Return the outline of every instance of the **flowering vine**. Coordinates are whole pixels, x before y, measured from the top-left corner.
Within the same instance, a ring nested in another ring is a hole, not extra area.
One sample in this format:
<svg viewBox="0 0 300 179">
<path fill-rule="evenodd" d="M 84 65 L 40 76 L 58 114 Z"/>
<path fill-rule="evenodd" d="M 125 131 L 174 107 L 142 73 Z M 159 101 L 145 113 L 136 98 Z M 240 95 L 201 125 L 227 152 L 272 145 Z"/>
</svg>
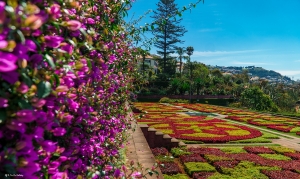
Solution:
<svg viewBox="0 0 300 179">
<path fill-rule="evenodd" d="M 106 178 L 112 177 L 119 178 L 124 175 L 119 164 L 119 151 L 125 138 L 124 131 L 130 128 L 130 122 L 127 116 L 128 108 L 126 104 L 133 84 L 136 73 L 135 65 L 136 61 L 135 50 L 130 45 L 127 34 L 122 25 L 122 16 L 132 2 L 128 0 L 119 1 L 115 0 L 76 1 L 72 0 L 6 0 L 0 2 L 0 136 L 0 178 L 8 174 L 21 174 L 26 178 Z"/>
</svg>

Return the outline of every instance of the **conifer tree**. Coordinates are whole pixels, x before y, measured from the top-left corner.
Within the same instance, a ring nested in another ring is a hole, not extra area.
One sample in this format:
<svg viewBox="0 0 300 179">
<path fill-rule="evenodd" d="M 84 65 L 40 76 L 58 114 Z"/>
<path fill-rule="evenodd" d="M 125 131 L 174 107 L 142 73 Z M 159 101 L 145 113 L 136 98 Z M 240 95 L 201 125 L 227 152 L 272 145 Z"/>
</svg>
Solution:
<svg viewBox="0 0 300 179">
<path fill-rule="evenodd" d="M 160 64 L 162 65 L 163 73 L 169 73 L 170 71 L 168 70 L 174 71 L 171 68 L 175 66 L 171 63 L 175 60 L 169 56 L 171 54 L 175 52 L 177 47 L 176 44 L 185 42 L 179 39 L 182 37 L 186 31 L 185 27 L 180 25 L 182 18 L 175 18 L 177 15 L 178 10 L 177 5 L 178 4 L 175 4 L 174 0 L 160 0 L 157 4 L 157 9 L 152 17 L 158 26 L 154 28 L 152 32 L 155 36 L 157 40 L 155 41 L 154 46 L 158 48 L 158 49 L 157 53 L 162 56 L 162 61 Z"/>
</svg>

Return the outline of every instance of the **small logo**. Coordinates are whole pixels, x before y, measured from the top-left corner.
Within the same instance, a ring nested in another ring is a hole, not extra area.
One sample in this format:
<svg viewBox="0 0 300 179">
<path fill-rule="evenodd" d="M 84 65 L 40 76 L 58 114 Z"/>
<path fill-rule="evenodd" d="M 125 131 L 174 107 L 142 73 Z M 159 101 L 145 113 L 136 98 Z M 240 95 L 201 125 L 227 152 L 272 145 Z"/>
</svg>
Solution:
<svg viewBox="0 0 300 179">
<path fill-rule="evenodd" d="M 23 177 L 23 175 L 21 174 L 5 174 L 5 177 Z"/>
</svg>

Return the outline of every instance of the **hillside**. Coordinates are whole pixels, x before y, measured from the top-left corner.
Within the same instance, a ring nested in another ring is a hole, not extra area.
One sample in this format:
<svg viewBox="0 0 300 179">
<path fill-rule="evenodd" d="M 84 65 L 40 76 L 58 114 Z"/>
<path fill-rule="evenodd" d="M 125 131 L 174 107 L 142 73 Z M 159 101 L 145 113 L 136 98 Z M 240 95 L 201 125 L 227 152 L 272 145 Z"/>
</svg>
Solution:
<svg viewBox="0 0 300 179">
<path fill-rule="evenodd" d="M 207 66 L 211 69 L 216 69 L 216 68 L 223 72 L 233 73 L 234 74 L 238 74 L 240 73 L 244 70 L 248 70 L 249 76 L 255 77 L 256 76 L 260 77 L 258 78 L 275 79 L 280 79 L 284 81 L 290 82 L 292 81 L 289 77 L 281 75 L 281 74 L 272 70 L 267 70 L 261 67 L 250 66 L 244 67 L 236 67 L 232 66 L 228 67 L 220 66 Z"/>
</svg>

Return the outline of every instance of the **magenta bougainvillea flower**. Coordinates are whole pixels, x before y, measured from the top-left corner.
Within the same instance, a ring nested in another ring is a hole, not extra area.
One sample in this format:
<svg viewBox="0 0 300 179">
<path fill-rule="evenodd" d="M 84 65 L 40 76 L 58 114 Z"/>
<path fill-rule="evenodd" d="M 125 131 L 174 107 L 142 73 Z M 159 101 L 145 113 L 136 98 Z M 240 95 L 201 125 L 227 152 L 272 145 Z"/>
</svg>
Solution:
<svg viewBox="0 0 300 179">
<path fill-rule="evenodd" d="M 45 43 L 46 47 L 50 47 L 55 48 L 59 47 L 62 42 L 64 39 L 63 37 L 57 36 L 45 36 L 44 39 L 45 39 Z"/>
<path fill-rule="evenodd" d="M 93 2 L 87 1 L 83 3 L 72 1 L 29 0 L 21 3 L 17 1 L 13 3 L 0 2 L 0 22 L 1 26 L 0 43 L 0 81 L 1 85 L 0 102 L 1 113 L 0 134 L 1 141 L 0 150 L 0 166 L 12 164 L 4 173 L 20 173 L 26 178 L 88 178 L 87 174 L 91 174 L 96 178 L 122 177 L 124 175 L 120 170 L 121 166 L 115 164 L 119 158 L 119 151 L 125 139 L 124 131 L 130 128 L 131 119 L 126 117 L 129 111 L 126 102 L 129 98 L 129 91 L 133 88 L 132 84 L 136 75 L 135 68 L 137 56 L 136 51 L 132 46 L 122 21 L 123 7 L 132 1 L 108 1 L 100 0 Z M 109 170 L 104 171 L 105 166 L 111 166 Z"/>
</svg>

